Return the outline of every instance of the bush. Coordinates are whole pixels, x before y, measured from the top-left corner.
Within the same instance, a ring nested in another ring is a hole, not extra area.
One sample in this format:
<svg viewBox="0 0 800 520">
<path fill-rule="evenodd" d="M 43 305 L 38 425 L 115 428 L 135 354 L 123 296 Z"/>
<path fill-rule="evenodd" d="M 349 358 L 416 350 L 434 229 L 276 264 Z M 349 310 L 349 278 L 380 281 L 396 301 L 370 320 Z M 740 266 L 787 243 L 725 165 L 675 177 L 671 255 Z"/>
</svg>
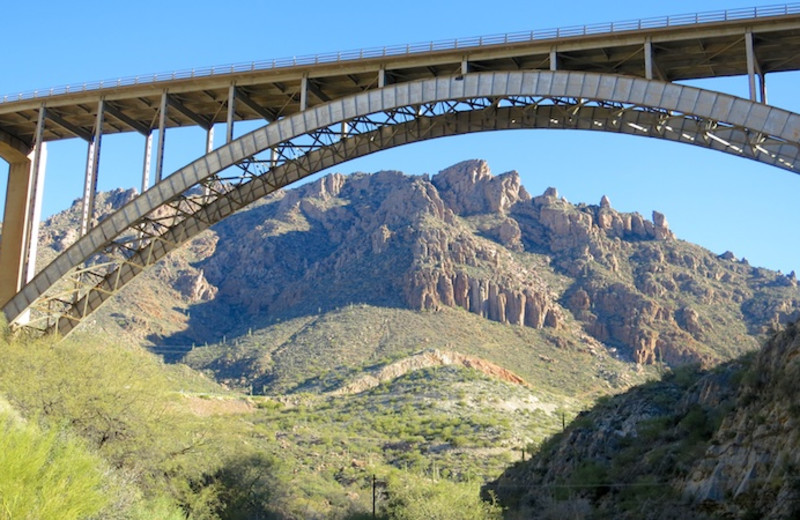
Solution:
<svg viewBox="0 0 800 520">
<path fill-rule="evenodd" d="M 43 432 L 36 426 L 17 422 L 7 412 L 0 412 L 0 504 L 0 519 L 70 520 L 90 517 L 100 512 L 109 501 L 102 487 L 103 481 L 102 463 L 98 458 L 90 454 L 81 444 L 62 433 L 54 430 Z"/>
<path fill-rule="evenodd" d="M 475 483 L 457 483 L 446 480 L 436 481 L 406 473 L 396 473 L 388 478 L 386 492 L 387 500 L 382 508 L 388 520 L 493 520 L 501 518 L 501 508 L 496 504 L 484 502 L 479 498 L 479 485 Z"/>
</svg>

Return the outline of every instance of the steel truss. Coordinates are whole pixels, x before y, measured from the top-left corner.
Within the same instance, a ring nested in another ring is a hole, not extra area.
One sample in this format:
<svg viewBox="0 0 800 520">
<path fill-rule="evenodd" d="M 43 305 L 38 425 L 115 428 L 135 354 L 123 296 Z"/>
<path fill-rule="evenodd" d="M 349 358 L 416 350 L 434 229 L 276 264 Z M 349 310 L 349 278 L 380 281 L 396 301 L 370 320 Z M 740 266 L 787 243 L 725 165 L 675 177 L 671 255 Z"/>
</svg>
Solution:
<svg viewBox="0 0 800 520">
<path fill-rule="evenodd" d="M 196 235 L 254 201 L 324 169 L 382 150 L 435 138 L 483 131 L 538 128 L 591 130 L 652 137 L 695 145 L 765 162 L 795 172 L 800 168 L 800 150 L 797 143 L 743 126 L 670 109 L 581 97 L 505 95 L 444 100 L 406 105 L 338 121 L 299 135 L 286 138 L 219 171 L 214 171 L 106 238 L 105 243 L 75 268 L 50 285 L 51 289 L 35 299 L 29 307 L 31 314 L 26 327 L 40 332 L 66 334 L 144 270 Z"/>
</svg>

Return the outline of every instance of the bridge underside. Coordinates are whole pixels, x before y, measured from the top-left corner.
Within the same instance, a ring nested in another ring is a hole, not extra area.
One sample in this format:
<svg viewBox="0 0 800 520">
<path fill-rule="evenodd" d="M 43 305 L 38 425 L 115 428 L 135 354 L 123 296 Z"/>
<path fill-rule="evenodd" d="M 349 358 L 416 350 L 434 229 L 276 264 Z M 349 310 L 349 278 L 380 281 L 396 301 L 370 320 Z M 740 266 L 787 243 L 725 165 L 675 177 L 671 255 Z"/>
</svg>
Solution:
<svg viewBox="0 0 800 520">
<path fill-rule="evenodd" d="M 65 335 L 137 275 L 184 242 L 253 201 L 315 173 L 357 157 L 398 146 L 439 137 L 485 131 L 532 128 L 581 129 L 651 137 L 713 149 L 796 172 L 800 169 L 800 115 L 729 95 L 652 80 L 589 73 L 534 71 L 526 72 L 478 73 L 393 85 L 323 104 L 270 124 L 237 139 L 182 168 L 97 225 L 34 278 L 2 309 L 11 323 L 32 309 L 32 327 Z"/>
</svg>

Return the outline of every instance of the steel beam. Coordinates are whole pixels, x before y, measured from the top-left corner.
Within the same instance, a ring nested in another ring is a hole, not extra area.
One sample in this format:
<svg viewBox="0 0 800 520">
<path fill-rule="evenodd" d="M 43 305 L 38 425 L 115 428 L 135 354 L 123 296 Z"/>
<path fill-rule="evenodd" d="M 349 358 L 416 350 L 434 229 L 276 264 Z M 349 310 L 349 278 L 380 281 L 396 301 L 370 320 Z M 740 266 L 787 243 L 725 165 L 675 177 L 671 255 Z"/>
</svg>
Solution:
<svg viewBox="0 0 800 520">
<path fill-rule="evenodd" d="M 172 107 L 202 128 L 207 130 L 212 124 L 210 120 L 189 109 L 182 103 L 173 97 L 168 95 L 167 96 L 167 103 Z"/>
<path fill-rule="evenodd" d="M 49 110 L 47 114 L 47 118 L 59 126 L 65 129 L 77 137 L 79 137 L 89 142 L 92 140 L 92 133 L 82 128 L 67 121 L 59 115 L 51 110 Z"/>
<path fill-rule="evenodd" d="M 268 122 L 271 122 L 277 119 L 277 114 L 263 107 L 250 98 L 242 89 L 236 88 L 235 96 L 237 102 L 241 102 Z"/>
<path fill-rule="evenodd" d="M 331 97 L 323 92 L 317 84 L 310 80 L 307 80 L 307 90 L 311 93 L 321 101 L 323 102 L 327 102 L 331 100 Z"/>
<path fill-rule="evenodd" d="M 138 132 L 145 136 L 150 135 L 150 128 L 146 125 L 125 114 L 119 109 L 112 104 L 107 102 L 105 105 L 105 111 L 111 116 L 126 124 Z"/>
<path fill-rule="evenodd" d="M 104 107 L 105 103 L 102 98 L 98 104 L 96 119 L 93 137 L 88 146 L 87 160 L 86 164 L 82 202 L 80 236 L 84 236 L 88 231 L 94 216 L 95 199 L 97 188 L 97 182 L 102 136 L 104 116 Z"/>
</svg>

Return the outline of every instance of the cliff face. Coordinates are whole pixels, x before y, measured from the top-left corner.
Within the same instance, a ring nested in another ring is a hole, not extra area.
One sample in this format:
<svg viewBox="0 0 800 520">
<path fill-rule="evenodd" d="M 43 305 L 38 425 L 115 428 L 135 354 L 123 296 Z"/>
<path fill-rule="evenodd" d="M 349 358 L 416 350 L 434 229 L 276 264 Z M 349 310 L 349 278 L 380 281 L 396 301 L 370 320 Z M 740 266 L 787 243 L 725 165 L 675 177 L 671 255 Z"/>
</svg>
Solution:
<svg viewBox="0 0 800 520">
<path fill-rule="evenodd" d="M 797 485 L 800 449 L 800 391 L 795 383 L 800 375 L 800 326 L 795 323 L 773 337 L 760 353 L 721 366 L 709 373 L 695 373 L 685 370 L 610 399 L 579 416 L 564 433 L 552 438 L 530 462 L 517 464 L 488 486 L 510 510 L 506 518 L 527 518 L 536 510 L 541 518 L 554 518 L 573 513 L 594 518 L 797 518 L 800 513 L 800 489 Z"/>
<path fill-rule="evenodd" d="M 745 372 L 734 410 L 724 416 L 719 428 L 714 433 L 709 447 L 693 466 L 687 477 L 676 486 L 684 496 L 690 497 L 695 503 L 720 516 L 758 513 L 761 518 L 797 518 L 800 514 L 800 487 L 798 483 L 800 472 L 800 391 L 797 384 L 800 377 L 800 323 L 795 323 L 771 339 Z"/>
<path fill-rule="evenodd" d="M 355 303 L 437 312 L 448 307 L 463 309 L 490 320 L 510 325 L 559 331 L 573 343 L 600 342 L 620 358 L 644 364 L 715 363 L 756 347 L 758 336 L 800 315 L 800 296 L 795 277 L 752 267 L 728 254 L 719 256 L 675 238 L 664 215 L 654 211 L 651 221 L 637 214 L 617 212 L 605 196 L 598 205 L 572 204 L 559 197 L 554 187 L 534 198 L 525 190 L 516 171 L 494 176 L 484 161 L 464 161 L 433 176 L 411 177 L 390 170 L 373 174 L 331 175 L 292 190 L 282 191 L 221 222 L 143 276 L 98 315 L 99 321 L 157 343 L 185 344 L 213 342 L 292 317 L 314 315 Z M 49 259 L 76 238 L 70 231 L 78 206 L 47 221 L 41 233 L 43 257 Z M 98 197 L 101 215 L 134 196 L 133 191 L 118 191 Z"/>
</svg>

